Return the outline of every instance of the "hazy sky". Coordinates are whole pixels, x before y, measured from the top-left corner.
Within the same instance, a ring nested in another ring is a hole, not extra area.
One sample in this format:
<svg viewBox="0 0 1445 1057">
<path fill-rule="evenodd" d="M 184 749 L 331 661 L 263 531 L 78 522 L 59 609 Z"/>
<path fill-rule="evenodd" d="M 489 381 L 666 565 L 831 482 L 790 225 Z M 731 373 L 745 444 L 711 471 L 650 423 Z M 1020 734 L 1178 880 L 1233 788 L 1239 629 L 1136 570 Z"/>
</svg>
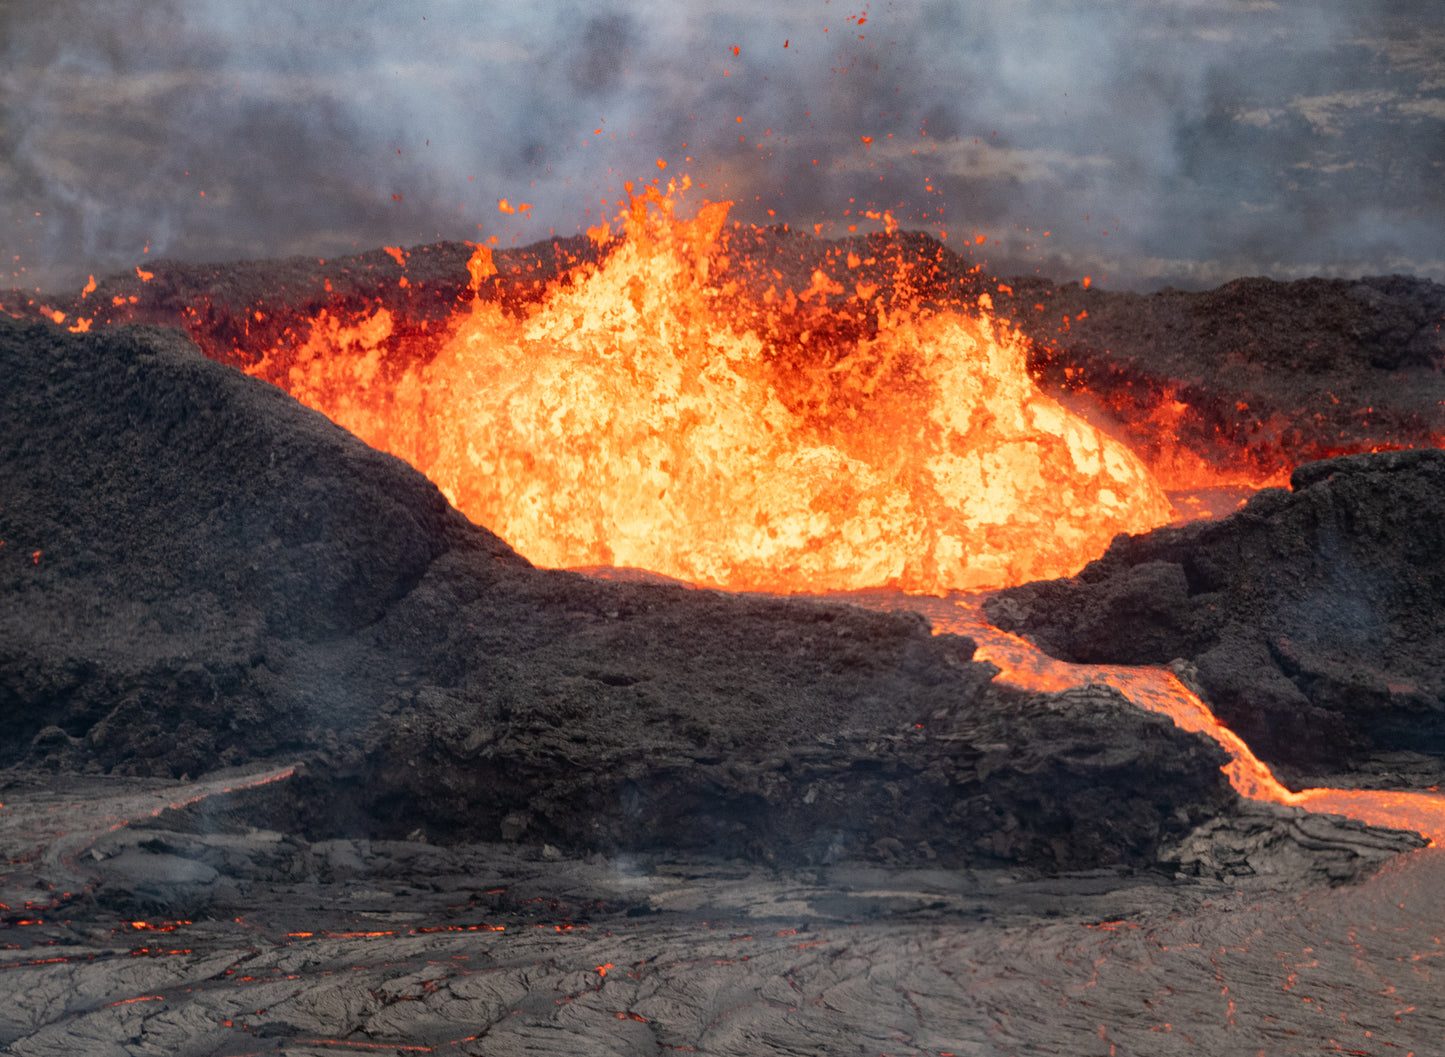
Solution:
<svg viewBox="0 0 1445 1057">
<path fill-rule="evenodd" d="M 573 233 L 614 212 L 623 181 L 691 174 L 698 196 L 735 199 L 734 217 L 844 234 L 859 210 L 890 210 L 903 226 L 948 233 L 948 244 L 994 270 L 1136 288 L 1213 285 L 1239 275 L 1414 273 L 1445 281 L 1445 2 L 1437 0 L 944 0 L 922 3 L 648 0 L 630 3 L 463 0 L 0 0 L 0 247 L 10 284 L 53 289 L 162 256 L 199 260 L 313 254 L 497 234 L 504 244 Z M 498 212 L 499 198 L 532 204 L 527 215 Z"/>
</svg>

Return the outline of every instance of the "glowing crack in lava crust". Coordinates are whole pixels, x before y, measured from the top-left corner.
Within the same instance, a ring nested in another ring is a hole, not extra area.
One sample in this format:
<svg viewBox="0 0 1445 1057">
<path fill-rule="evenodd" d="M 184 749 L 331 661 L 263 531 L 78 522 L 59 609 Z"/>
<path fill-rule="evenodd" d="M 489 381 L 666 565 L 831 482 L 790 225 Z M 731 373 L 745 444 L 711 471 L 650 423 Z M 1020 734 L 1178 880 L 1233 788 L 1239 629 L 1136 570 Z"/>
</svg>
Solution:
<svg viewBox="0 0 1445 1057">
<path fill-rule="evenodd" d="M 1134 453 L 1042 394 L 1026 372 L 1024 340 L 989 319 L 987 298 L 966 313 L 926 309 L 910 293 L 905 261 L 889 291 L 816 269 L 802 290 L 771 278 L 761 297 L 746 297 L 728 256 L 725 203 L 704 204 L 687 221 L 673 214 L 680 190 L 629 195 L 622 240 L 600 265 L 583 265 L 520 316 L 480 297 L 457 313 L 449 339 L 434 359 L 385 378 L 379 349 L 393 328 L 386 310 L 346 324 L 323 313 L 283 374 L 266 358 L 251 368 L 375 446 L 404 458 L 433 479 L 456 507 L 544 567 L 635 566 L 713 587 L 799 593 L 886 586 L 913 592 L 990 588 L 1071 574 L 1120 532 L 1144 532 L 1171 519 L 1172 505 Z M 496 268 L 482 247 L 470 262 L 474 288 Z"/>
</svg>

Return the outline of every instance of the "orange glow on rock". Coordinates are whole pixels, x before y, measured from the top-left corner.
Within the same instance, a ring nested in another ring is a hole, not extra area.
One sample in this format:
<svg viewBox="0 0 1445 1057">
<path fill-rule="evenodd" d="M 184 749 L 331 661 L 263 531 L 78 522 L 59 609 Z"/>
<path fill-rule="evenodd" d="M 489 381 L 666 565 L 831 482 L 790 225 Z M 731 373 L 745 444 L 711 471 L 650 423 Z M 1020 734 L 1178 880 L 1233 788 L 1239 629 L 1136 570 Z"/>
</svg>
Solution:
<svg viewBox="0 0 1445 1057">
<path fill-rule="evenodd" d="M 765 305 L 742 297 L 723 234 L 730 203 L 703 203 L 689 220 L 675 216 L 676 183 L 666 195 L 650 185 L 629 199 L 622 242 L 600 266 L 583 266 L 520 317 L 479 296 L 454 319 L 451 336 L 432 362 L 389 372 L 382 369 L 382 347 L 394 330 L 389 312 L 347 322 L 322 312 L 283 373 L 266 359 L 251 368 L 371 443 L 406 459 L 426 473 L 458 508 L 543 566 L 633 565 L 709 586 L 796 593 L 888 585 L 919 593 L 992 587 L 1069 574 L 1100 552 L 1118 531 L 1142 532 L 1170 520 L 1172 507 L 1143 464 L 1123 446 L 1044 396 L 1025 372 L 1025 342 L 975 305 L 931 312 L 909 299 L 902 281 L 887 302 L 861 283 L 851 293 L 820 268 L 801 292 L 788 287 Z M 474 283 L 496 268 L 481 248 L 471 264 Z"/>
</svg>

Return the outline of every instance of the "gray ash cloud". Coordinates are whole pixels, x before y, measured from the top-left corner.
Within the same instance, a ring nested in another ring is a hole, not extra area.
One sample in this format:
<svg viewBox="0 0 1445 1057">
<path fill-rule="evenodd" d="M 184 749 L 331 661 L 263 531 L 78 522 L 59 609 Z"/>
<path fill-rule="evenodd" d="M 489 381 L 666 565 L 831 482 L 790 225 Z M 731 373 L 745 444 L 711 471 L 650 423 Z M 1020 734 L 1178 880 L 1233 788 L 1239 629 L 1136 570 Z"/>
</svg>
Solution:
<svg viewBox="0 0 1445 1057">
<path fill-rule="evenodd" d="M 162 255 L 201 260 L 303 254 L 496 235 L 505 243 L 573 233 L 615 213 L 623 182 L 689 172 L 703 196 L 735 199 L 735 218 L 839 234 L 888 208 L 903 226 L 949 232 L 949 244 L 990 269 L 1131 287 L 1211 285 L 1237 275 L 1411 273 L 1445 279 L 1445 19 L 1434 0 L 1286 3 L 1123 0 L 1087 5 L 1040 0 L 873 4 L 664 3 L 512 5 L 444 0 L 425 6 L 319 0 L 281 6 L 245 0 L 18 0 L 0 8 L 0 245 L 11 285 L 56 287 Z M 524 215 L 497 212 L 502 197 L 532 205 Z"/>
</svg>

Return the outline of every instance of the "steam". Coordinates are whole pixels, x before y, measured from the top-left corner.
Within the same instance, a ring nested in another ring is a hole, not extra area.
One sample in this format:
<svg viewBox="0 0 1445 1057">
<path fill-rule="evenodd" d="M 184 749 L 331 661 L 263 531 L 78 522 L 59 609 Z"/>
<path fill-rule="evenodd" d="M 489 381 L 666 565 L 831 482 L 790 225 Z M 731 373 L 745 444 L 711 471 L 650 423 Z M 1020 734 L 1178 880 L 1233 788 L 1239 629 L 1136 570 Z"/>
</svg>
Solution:
<svg viewBox="0 0 1445 1057">
<path fill-rule="evenodd" d="M 52 288 L 161 255 L 206 260 L 301 254 L 324 256 L 381 245 L 496 236 L 502 244 L 575 233 L 615 213 L 623 182 L 689 173 L 707 196 L 735 199 L 734 217 L 836 235 L 872 229 L 885 208 L 904 226 L 948 233 L 949 244 L 993 270 L 1130 287 L 1210 285 L 1235 276 L 1409 272 L 1445 280 L 1445 34 L 1433 0 L 1311 3 L 1128 0 L 1082 5 L 1050 0 L 873 5 L 667 2 L 507 4 L 485 0 L 439 0 L 424 6 L 345 0 L 278 5 L 251 0 L 23 0 L 0 7 L 0 248 L 13 285 Z M 531 205 L 525 213 L 499 214 L 498 198 Z"/>
</svg>

